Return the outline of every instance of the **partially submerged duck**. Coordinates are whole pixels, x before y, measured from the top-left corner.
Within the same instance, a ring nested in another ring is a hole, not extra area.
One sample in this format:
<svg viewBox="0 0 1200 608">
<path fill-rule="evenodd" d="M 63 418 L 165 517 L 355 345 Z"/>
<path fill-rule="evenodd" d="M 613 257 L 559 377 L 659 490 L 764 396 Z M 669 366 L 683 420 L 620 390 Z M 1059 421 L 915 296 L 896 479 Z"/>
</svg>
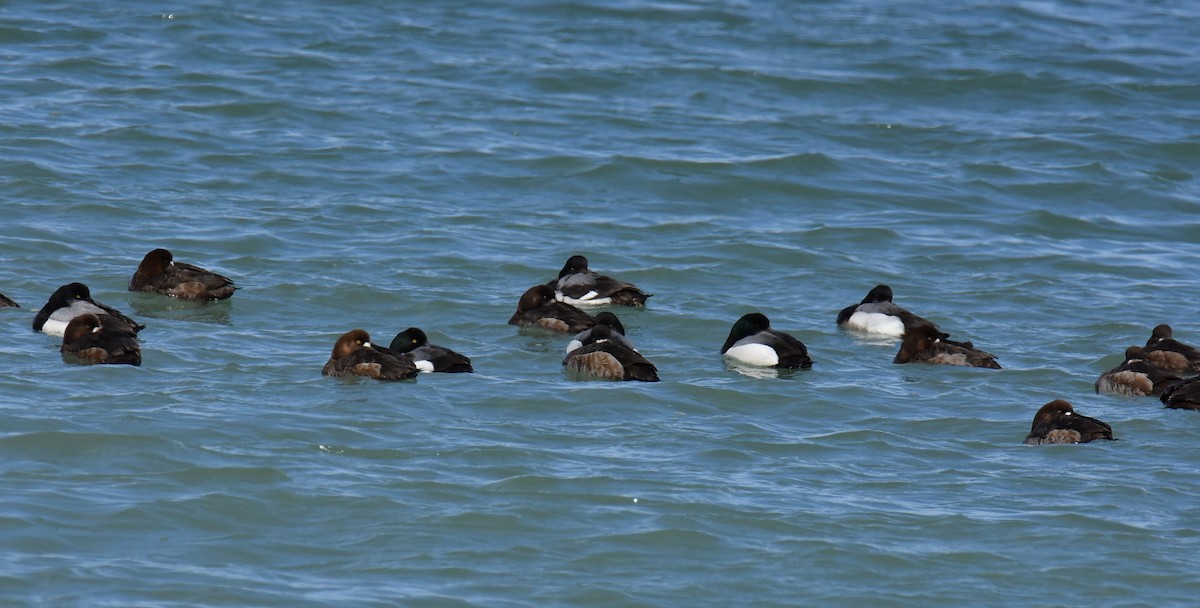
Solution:
<svg viewBox="0 0 1200 608">
<path fill-rule="evenodd" d="M 1143 347 L 1131 346 L 1125 350 L 1125 359 L 1120 365 L 1101 374 L 1095 383 L 1095 392 L 1102 394 L 1113 394 L 1129 396 L 1146 396 L 1159 395 L 1170 385 L 1183 379 L 1174 373 L 1162 369 L 1145 360 Z"/>
<path fill-rule="evenodd" d="M 173 254 L 165 249 L 159 248 L 151 251 L 146 254 L 129 282 L 128 291 L 153 292 L 186 300 L 205 301 L 226 299 L 232 296 L 236 288 L 231 280 L 219 274 L 191 264 L 174 261 Z"/>
<path fill-rule="evenodd" d="M 1200 371 L 1200 349 L 1196 348 L 1173 339 L 1173 330 L 1168 324 L 1160 324 L 1153 329 L 1151 337 L 1147 341 L 1144 348 L 1144 359 L 1161 369 L 1172 372 L 1193 372 Z"/>
<path fill-rule="evenodd" d="M 507 324 L 528 327 L 538 327 L 554 331 L 577 333 L 595 326 L 595 320 L 585 312 L 569 304 L 555 300 L 554 290 L 545 285 L 537 285 L 528 289 L 519 300 L 516 312 L 510 318 Z"/>
<path fill-rule="evenodd" d="M 60 350 L 65 360 L 86 364 L 124 364 L 139 366 L 142 360 L 140 347 L 135 333 L 121 320 L 110 315 L 102 314 L 84 313 L 71 320 L 65 328 Z"/>
<path fill-rule="evenodd" d="M 903 315 L 916 316 L 905 309 L 893 303 L 893 292 L 889 286 L 881 284 L 871 289 L 860 303 L 846 307 L 837 316 L 837 325 L 843 328 L 881 337 L 896 338 L 902 337 L 905 331 Z"/>
<path fill-rule="evenodd" d="M 914 315 L 906 319 L 906 331 L 899 350 L 892 362 L 897 364 L 914 363 L 914 362 L 945 365 L 968 366 L 992 369 L 1002 369 L 994 355 L 975 348 L 971 342 L 961 342 L 949 340 L 933 323 Z"/>
<path fill-rule="evenodd" d="M 43 332 L 49 335 L 62 336 L 67 326 L 72 319 L 84 314 L 107 315 L 115 318 L 135 334 L 145 327 L 111 307 L 96 301 L 92 298 L 88 287 L 81 283 L 76 282 L 61 286 L 52 294 L 46 303 L 34 317 L 32 325 L 33 330 Z"/>
<path fill-rule="evenodd" d="M 343 334 L 335 343 L 329 359 L 321 370 L 323 375 L 337 377 L 361 376 L 381 380 L 402 380 L 415 377 L 420 372 L 411 359 L 405 355 L 375 347 L 371 344 L 369 335 L 365 330 L 356 329 Z"/>
<path fill-rule="evenodd" d="M 396 335 L 389 346 L 390 350 L 409 356 L 421 372 L 469 373 L 474 371 L 469 358 L 448 348 L 429 343 L 428 338 L 424 331 L 418 328 L 410 327 Z"/>
<path fill-rule="evenodd" d="M 601 305 L 605 304 L 639 306 L 644 305 L 647 298 L 651 297 L 635 285 L 597 273 L 589 269 L 587 258 L 581 255 L 574 255 L 567 260 L 556 279 L 549 281 L 546 285 L 554 290 L 556 299 L 574 305 Z"/>
<path fill-rule="evenodd" d="M 659 381 L 656 367 L 642 355 L 622 342 L 611 338 L 615 335 L 607 325 L 598 325 L 591 329 L 586 341 L 580 348 L 569 351 L 563 361 L 564 366 L 579 373 L 603 379 L 654 382 Z"/>
<path fill-rule="evenodd" d="M 1029 433 L 1023 442 L 1030 445 L 1049 444 L 1063 444 L 1084 443 L 1099 439 L 1114 440 L 1110 425 L 1097 419 L 1077 414 L 1070 403 L 1064 400 L 1054 400 L 1041 407 L 1035 415 Z"/>
<path fill-rule="evenodd" d="M 772 329 L 769 320 L 764 314 L 755 312 L 743 315 L 733 326 L 720 352 L 727 358 L 739 363 L 752 366 L 791 369 L 806 369 L 811 367 L 813 363 L 804 344 L 790 334 Z"/>
<path fill-rule="evenodd" d="M 1165 388 L 1160 396 L 1161 401 L 1166 408 L 1200 410 L 1200 375 L 1171 384 Z"/>
</svg>

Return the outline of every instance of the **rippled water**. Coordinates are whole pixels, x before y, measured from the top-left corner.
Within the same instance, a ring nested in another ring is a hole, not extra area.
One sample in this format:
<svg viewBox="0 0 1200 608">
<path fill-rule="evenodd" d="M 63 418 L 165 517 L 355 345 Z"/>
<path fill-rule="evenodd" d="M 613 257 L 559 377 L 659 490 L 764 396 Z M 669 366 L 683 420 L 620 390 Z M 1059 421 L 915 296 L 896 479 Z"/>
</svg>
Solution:
<svg viewBox="0 0 1200 608">
<path fill-rule="evenodd" d="M 1165 2 L 878 3 L 819 2 L 272 3 L 44 3 L 0 8 L 0 181 L 3 185 L 0 290 L 24 307 L 0 310 L 0 603 L 16 605 L 863 606 L 1191 605 L 1199 594 L 1200 478 L 1192 459 L 1200 418 L 1147 400 L 1094 395 L 1093 380 L 1164 321 L 1186 342 L 1200 343 L 1198 310 L 1200 25 L 1189 7 Z M 654 294 L 647 308 L 615 311 L 664 381 L 654 384 L 575 381 L 560 369 L 566 338 L 505 325 L 523 290 L 550 277 L 573 254 Z M 141 368 L 65 365 L 54 339 L 29 331 L 33 314 L 57 286 L 74 280 L 146 324 Z M 1003 371 L 891 365 L 896 345 L 839 332 L 833 318 L 878 282 L 893 286 L 897 302 L 999 356 Z M 382 341 L 413 324 L 474 360 L 477 374 L 430 375 L 402 384 L 334 380 L 319 374 L 335 338 L 360 326 Z M 816 363 L 811 371 L 758 375 L 726 368 L 717 352 L 734 319 L 754 309 L 806 342 Z M 230 302 L 199 306 L 123 290 L 142 255 L 156 246 L 228 275 L 242 287 Z M 1034 410 L 1056 397 L 1112 424 L 1119 441 L 1077 446 L 1021 446 Z"/>
</svg>

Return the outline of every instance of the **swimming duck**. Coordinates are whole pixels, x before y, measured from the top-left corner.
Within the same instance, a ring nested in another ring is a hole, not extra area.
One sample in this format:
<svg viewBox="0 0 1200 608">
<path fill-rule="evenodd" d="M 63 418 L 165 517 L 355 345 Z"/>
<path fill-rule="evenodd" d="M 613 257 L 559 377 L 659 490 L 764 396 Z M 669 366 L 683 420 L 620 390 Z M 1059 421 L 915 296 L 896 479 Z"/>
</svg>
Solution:
<svg viewBox="0 0 1200 608">
<path fill-rule="evenodd" d="M 625 335 L 625 329 L 616 315 L 607 311 L 602 311 L 594 317 L 596 327 L 605 326 L 611 331 L 609 339 L 620 343 L 632 350 L 637 351 L 633 344 Z M 590 336 L 594 328 L 590 328 L 578 333 L 568 344 L 566 348 L 566 354 L 595 340 Z"/>
<path fill-rule="evenodd" d="M 901 316 L 905 319 L 906 330 L 899 350 L 892 363 L 903 364 L 914 362 L 949 365 L 968 366 L 995 369 L 1001 368 L 995 356 L 982 350 L 975 349 L 971 342 L 952 341 L 932 323 L 914 315 Z"/>
<path fill-rule="evenodd" d="M 72 319 L 65 328 L 60 350 L 65 360 L 87 364 L 127 364 L 137 366 L 141 363 L 141 350 L 135 334 L 128 325 L 116 317 L 105 314 L 84 313 Z"/>
<path fill-rule="evenodd" d="M 739 363 L 752 366 L 794 369 L 806 369 L 811 367 L 813 363 L 804 344 L 789 334 L 771 329 L 768 317 L 761 313 L 749 313 L 741 317 L 733 326 L 721 350 L 725 357 Z"/>
<path fill-rule="evenodd" d="M 520 299 L 515 313 L 510 317 L 508 324 L 513 325 L 544 328 L 555 331 L 578 333 L 595 325 L 595 320 L 585 312 L 567 303 L 555 301 L 554 291 L 548 285 L 537 285 L 528 289 Z"/>
<path fill-rule="evenodd" d="M 1196 348 L 1173 339 L 1173 330 L 1168 324 L 1160 324 L 1153 329 L 1151 337 L 1147 341 L 1144 348 L 1144 356 L 1145 360 L 1166 371 L 1177 372 L 1187 372 L 1200 371 L 1200 349 Z"/>
<path fill-rule="evenodd" d="M 871 289 L 860 303 L 846 307 L 837 316 L 837 325 L 844 328 L 883 337 L 898 338 L 903 337 L 905 326 L 901 314 L 914 315 L 905 309 L 893 303 L 893 292 L 889 286 L 880 284 Z"/>
<path fill-rule="evenodd" d="M 187 263 L 174 261 L 172 253 L 166 249 L 158 248 L 146 254 L 129 282 L 128 290 L 158 293 L 180 299 L 202 301 L 227 299 L 232 296 L 236 288 L 231 280 L 221 275 Z"/>
<path fill-rule="evenodd" d="M 1179 409 L 1200 410 L 1200 375 L 1174 383 L 1166 387 L 1160 396 L 1162 403 L 1169 408 Z"/>
<path fill-rule="evenodd" d="M 343 334 L 335 343 L 330 358 L 321 370 L 323 375 L 337 377 L 361 376 L 382 380 L 402 380 L 414 377 L 420 372 L 408 356 L 372 346 L 370 336 L 365 330 L 356 329 Z"/>
<path fill-rule="evenodd" d="M 18 303 L 0 293 L 0 307 L 19 307 Z"/>
<path fill-rule="evenodd" d="M 608 325 L 598 325 L 591 329 L 584 344 L 579 348 L 568 352 L 563 361 L 563 365 L 577 372 L 604 379 L 653 382 L 659 381 L 656 367 L 642 355 L 625 344 L 611 338 L 616 335 Z"/>
<path fill-rule="evenodd" d="M 62 336 L 69 322 L 77 316 L 87 313 L 113 316 L 129 327 L 135 334 L 145 327 L 111 307 L 97 302 L 91 298 L 89 287 L 77 282 L 64 285 L 57 289 L 34 317 L 32 325 L 33 330 L 56 336 Z"/>
<path fill-rule="evenodd" d="M 1131 346 L 1126 349 L 1124 363 L 1101 374 L 1095 383 L 1095 392 L 1103 394 L 1115 394 L 1129 396 L 1144 396 L 1159 395 L 1170 385 L 1183 379 L 1171 372 L 1166 371 L 1146 361 L 1144 357 L 1144 348 L 1137 346 Z"/>
<path fill-rule="evenodd" d="M 554 290 L 556 299 L 574 305 L 600 305 L 607 304 L 637 306 L 643 305 L 650 296 L 632 284 L 599 274 L 589 269 L 586 257 L 579 255 L 573 255 L 566 261 L 557 278 L 548 282 L 547 286 Z"/>
<path fill-rule="evenodd" d="M 1111 426 L 1097 419 L 1077 414 L 1069 402 L 1059 399 L 1050 402 L 1041 407 L 1035 415 L 1030 432 L 1023 442 L 1030 445 L 1084 443 L 1098 439 L 1114 440 Z"/>
<path fill-rule="evenodd" d="M 470 359 L 450 349 L 429 343 L 427 335 L 420 328 L 410 327 L 396 335 L 388 347 L 393 351 L 409 355 L 418 369 L 423 372 L 467 373 L 474 371 Z"/>
</svg>

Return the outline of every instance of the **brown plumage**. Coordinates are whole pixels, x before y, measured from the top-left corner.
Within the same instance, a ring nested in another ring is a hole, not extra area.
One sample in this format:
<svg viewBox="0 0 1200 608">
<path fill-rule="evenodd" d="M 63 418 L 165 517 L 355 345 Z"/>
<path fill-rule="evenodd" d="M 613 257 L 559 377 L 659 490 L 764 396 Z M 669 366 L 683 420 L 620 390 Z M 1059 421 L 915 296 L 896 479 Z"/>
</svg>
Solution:
<svg viewBox="0 0 1200 608">
<path fill-rule="evenodd" d="M 1147 341 L 1144 348 L 1144 359 L 1159 368 L 1171 372 L 1189 372 L 1200 371 L 1200 349 L 1196 348 L 1173 339 L 1173 330 L 1168 324 L 1160 324 L 1153 329 L 1151 337 Z"/>
<path fill-rule="evenodd" d="M 595 321 L 590 315 L 575 307 L 565 303 L 555 301 L 554 291 L 546 285 L 537 285 L 528 289 L 520 299 L 515 313 L 510 318 L 507 324 L 530 327 L 540 327 L 554 331 L 578 333 L 595 325 Z"/>
<path fill-rule="evenodd" d="M 1095 392 L 1103 394 L 1115 394 L 1129 396 L 1143 396 L 1160 395 L 1166 387 L 1182 379 L 1179 376 L 1164 370 L 1144 360 L 1144 348 L 1136 346 L 1131 346 L 1126 349 L 1124 363 L 1101 374 L 1095 383 Z"/>
<path fill-rule="evenodd" d="M 1110 426 L 1102 421 L 1075 413 L 1071 404 L 1064 400 L 1054 400 L 1041 407 L 1035 415 L 1029 434 L 1025 438 L 1024 443 L 1032 445 L 1051 444 L 1084 443 L 1099 439 L 1114 440 Z"/>
<path fill-rule="evenodd" d="M 1165 388 L 1159 397 L 1166 408 L 1200 410 L 1200 375 L 1171 384 Z"/>
<path fill-rule="evenodd" d="M 612 339 L 611 329 L 604 325 L 598 325 L 592 329 L 583 346 L 568 353 L 562 362 L 564 366 L 579 373 L 603 379 L 654 382 L 659 381 L 656 367 L 638 352 L 620 341 Z"/>
<path fill-rule="evenodd" d="M 904 316 L 905 324 L 905 334 L 899 350 L 892 363 L 901 364 L 915 362 L 946 365 L 969 366 L 993 369 L 1001 368 L 994 355 L 974 348 L 973 343 L 952 341 L 932 323 L 914 315 Z"/>
<path fill-rule="evenodd" d="M 414 377 L 420 372 L 409 357 L 389 350 L 375 347 L 371 344 L 369 334 L 360 328 L 344 333 L 335 343 L 330 358 L 321 370 L 323 375 L 337 377 L 360 376 L 381 380 L 402 380 Z"/>
<path fill-rule="evenodd" d="M 172 253 L 168 250 L 159 248 L 147 253 L 128 284 L 128 291 L 140 291 L 157 293 L 186 300 L 202 301 L 227 299 L 232 296 L 236 288 L 231 280 L 221 275 L 190 264 L 174 261 Z"/>
<path fill-rule="evenodd" d="M 87 364 L 127 364 L 137 366 L 141 363 L 141 351 L 135 332 L 121 320 L 106 314 L 100 315 L 86 313 L 72 319 L 65 329 L 60 351 L 66 361 Z"/>
</svg>

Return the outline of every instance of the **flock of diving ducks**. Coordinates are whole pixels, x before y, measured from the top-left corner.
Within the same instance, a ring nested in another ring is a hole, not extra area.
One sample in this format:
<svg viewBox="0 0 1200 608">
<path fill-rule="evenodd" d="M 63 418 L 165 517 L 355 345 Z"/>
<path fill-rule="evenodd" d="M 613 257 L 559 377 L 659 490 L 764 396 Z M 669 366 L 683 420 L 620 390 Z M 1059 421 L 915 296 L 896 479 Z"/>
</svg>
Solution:
<svg viewBox="0 0 1200 608">
<path fill-rule="evenodd" d="M 616 315 L 606 310 L 593 316 L 580 307 L 601 305 L 643 306 L 650 296 L 635 285 L 591 271 L 584 255 L 570 256 L 556 278 L 525 290 L 508 324 L 572 334 L 562 365 L 580 376 L 614 380 L 659 381 L 656 367 L 636 349 Z M 66 361 L 85 364 L 141 364 L 141 351 L 136 335 L 145 326 L 91 298 L 87 285 L 72 282 L 57 289 L 33 319 L 33 330 L 62 337 L 61 353 Z M 844 308 L 836 318 L 837 326 L 867 335 L 902 340 L 893 364 L 922 363 L 1001 369 L 996 357 L 967 342 L 954 341 L 933 323 L 895 304 L 891 288 L 879 284 L 859 303 Z M 1167 407 L 1200 410 L 1200 350 L 1174 340 L 1169 325 L 1156 326 L 1145 346 L 1129 346 L 1122 364 L 1102 374 L 1095 384 L 1096 392 L 1132 396 L 1158 396 Z M 340 336 L 322 370 L 323 375 L 337 377 L 361 376 L 381 380 L 405 380 L 424 372 L 472 372 L 471 359 L 448 348 L 430 344 L 424 331 L 414 327 L 398 333 L 387 348 L 373 344 L 367 331 L 356 328 Z M 128 290 L 150 292 L 185 300 L 214 301 L 230 298 L 237 288 L 229 278 L 194 265 L 176 261 L 168 250 L 159 248 L 147 253 L 128 283 Z M 740 365 L 786 369 L 808 369 L 813 363 L 804 344 L 790 334 L 772 328 L 766 315 L 757 312 L 744 315 L 734 324 L 720 351 L 727 360 Z M 1071 404 L 1059 398 L 1038 409 L 1025 444 L 1081 443 L 1099 439 L 1114 439 L 1109 424 L 1075 413 Z M 0 306 L 19 306 L 1 294 Z"/>
</svg>

